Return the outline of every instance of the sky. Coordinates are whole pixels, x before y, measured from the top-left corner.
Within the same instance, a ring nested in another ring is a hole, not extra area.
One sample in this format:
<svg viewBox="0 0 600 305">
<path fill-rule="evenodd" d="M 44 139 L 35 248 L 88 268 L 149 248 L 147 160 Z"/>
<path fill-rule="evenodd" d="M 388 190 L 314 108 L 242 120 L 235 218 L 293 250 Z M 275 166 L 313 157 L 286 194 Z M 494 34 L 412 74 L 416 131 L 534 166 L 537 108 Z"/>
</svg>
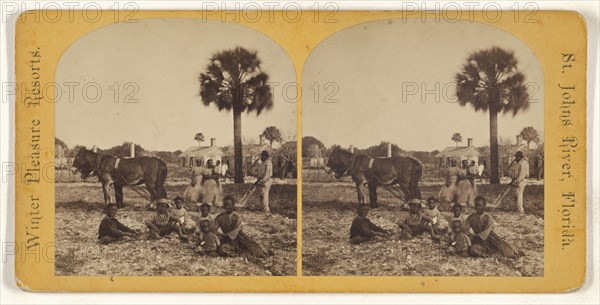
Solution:
<svg viewBox="0 0 600 305">
<path fill-rule="evenodd" d="M 532 126 L 543 135 L 544 125 L 543 102 L 543 72 L 535 55 L 525 44 L 509 33 L 491 26 L 465 21 L 455 23 L 441 22 L 423 22 L 419 19 L 406 20 L 386 20 L 364 23 L 337 32 L 327 38 L 312 51 L 303 68 L 302 135 L 317 137 L 328 147 L 334 144 L 364 148 L 378 144 L 382 141 L 389 141 L 406 150 L 420 150 L 433 151 L 456 145 L 450 139 L 455 132 L 461 133 L 463 140 L 462 145 L 466 146 L 467 138 L 473 138 L 475 146 L 489 145 L 489 113 L 475 112 L 471 106 L 461 107 L 456 101 L 454 79 L 471 52 L 496 46 L 513 51 L 519 63 L 518 68 L 526 77 L 526 83 L 530 83 L 530 109 L 516 115 L 498 115 L 499 136 L 514 139 L 525 126 Z"/>
<path fill-rule="evenodd" d="M 296 103 L 285 100 L 279 92 L 284 84 L 296 83 L 295 70 L 288 56 L 281 47 L 265 35 L 240 25 L 197 19 L 148 19 L 133 23 L 120 23 L 107 26 L 89 33 L 72 44 L 62 56 L 57 68 L 56 81 L 63 90 L 56 102 L 56 136 L 72 147 L 76 144 L 106 148 L 132 141 L 150 150 L 184 150 L 199 143 L 192 139 L 197 132 L 202 132 L 207 140 L 202 145 L 208 145 L 211 138 L 216 138 L 218 146 L 233 145 L 233 112 L 219 112 L 215 105 L 204 106 L 199 95 L 200 86 L 198 79 L 214 52 L 239 46 L 256 51 L 262 62 L 262 68 L 270 77 L 271 82 L 281 84 L 273 88 L 274 108 L 257 116 L 253 114 L 242 115 L 242 133 L 244 138 L 251 138 L 258 143 L 258 136 L 269 126 L 277 126 L 286 137 L 293 137 L 297 134 Z M 100 88 L 101 93 L 96 99 L 96 88 Z M 78 86 L 66 84 L 74 81 Z M 69 86 L 74 89 L 69 93 Z"/>
</svg>

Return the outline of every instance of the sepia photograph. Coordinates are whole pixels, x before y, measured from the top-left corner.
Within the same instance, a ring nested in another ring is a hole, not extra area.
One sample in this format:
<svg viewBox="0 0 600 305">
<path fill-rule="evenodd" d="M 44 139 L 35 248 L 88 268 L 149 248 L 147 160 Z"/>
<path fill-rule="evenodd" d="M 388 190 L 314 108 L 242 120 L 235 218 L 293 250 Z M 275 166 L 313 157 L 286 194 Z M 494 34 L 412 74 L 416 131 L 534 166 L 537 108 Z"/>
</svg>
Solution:
<svg viewBox="0 0 600 305">
<path fill-rule="evenodd" d="M 303 276 L 459 276 L 544 277 L 544 77 L 542 67 L 535 53 L 516 36 L 490 25 L 465 21 L 387 19 L 368 22 L 342 29 L 326 38 L 311 52 L 303 68 L 302 133 L 302 244 Z"/>
<path fill-rule="evenodd" d="M 111 24 L 87 33 L 72 43 L 62 55 L 56 70 L 56 81 L 64 89 L 55 95 L 55 274 L 73 276 L 268 276 L 297 275 L 297 100 L 285 95 L 281 88 L 297 82 L 295 69 L 284 49 L 269 37 L 253 29 L 237 24 L 187 18 L 157 18 Z"/>
</svg>

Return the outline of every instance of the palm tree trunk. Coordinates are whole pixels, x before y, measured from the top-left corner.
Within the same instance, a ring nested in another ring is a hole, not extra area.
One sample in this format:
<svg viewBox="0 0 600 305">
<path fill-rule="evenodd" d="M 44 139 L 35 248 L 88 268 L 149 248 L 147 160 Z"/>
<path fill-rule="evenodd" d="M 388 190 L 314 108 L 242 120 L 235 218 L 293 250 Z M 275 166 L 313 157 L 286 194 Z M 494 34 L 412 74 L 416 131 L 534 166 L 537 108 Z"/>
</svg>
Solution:
<svg viewBox="0 0 600 305">
<path fill-rule="evenodd" d="M 499 160 L 498 137 L 498 128 L 497 111 L 494 106 L 489 108 L 490 124 L 490 184 L 499 184 L 500 180 L 498 168 Z"/>
<path fill-rule="evenodd" d="M 234 183 L 244 183 L 243 162 L 242 137 L 241 110 L 236 110 L 234 106 L 233 112 L 234 120 L 234 168 L 235 172 Z"/>
</svg>

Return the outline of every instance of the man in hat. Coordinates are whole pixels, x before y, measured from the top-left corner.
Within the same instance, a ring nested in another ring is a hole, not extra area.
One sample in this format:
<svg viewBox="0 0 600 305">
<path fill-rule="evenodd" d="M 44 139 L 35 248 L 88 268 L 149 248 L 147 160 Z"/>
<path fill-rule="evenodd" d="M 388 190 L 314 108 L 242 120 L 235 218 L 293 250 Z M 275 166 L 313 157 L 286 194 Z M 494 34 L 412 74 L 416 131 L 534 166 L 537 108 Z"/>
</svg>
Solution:
<svg viewBox="0 0 600 305">
<path fill-rule="evenodd" d="M 525 178 L 529 176 L 529 164 L 520 150 L 515 153 L 515 158 L 512 170 L 510 174 L 511 178 L 512 178 L 511 185 L 514 189 L 514 193 L 516 198 L 517 204 L 517 210 L 520 214 L 524 213 L 523 199 L 523 195 L 526 184 Z"/>
<path fill-rule="evenodd" d="M 258 179 L 256 183 L 257 186 L 260 187 L 261 192 L 261 196 L 262 208 L 264 212 L 270 213 L 269 200 L 269 193 L 272 181 L 273 170 L 273 166 L 268 151 L 264 150 L 266 151 L 262 151 L 260 156 L 261 160 L 260 166 L 258 172 Z"/>
</svg>

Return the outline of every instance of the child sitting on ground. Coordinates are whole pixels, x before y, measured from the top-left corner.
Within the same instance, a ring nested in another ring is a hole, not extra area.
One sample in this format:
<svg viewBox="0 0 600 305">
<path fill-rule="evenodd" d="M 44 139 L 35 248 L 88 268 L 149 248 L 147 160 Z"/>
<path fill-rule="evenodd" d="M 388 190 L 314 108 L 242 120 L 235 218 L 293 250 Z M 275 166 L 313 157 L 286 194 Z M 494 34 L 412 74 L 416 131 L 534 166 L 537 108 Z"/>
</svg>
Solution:
<svg viewBox="0 0 600 305">
<path fill-rule="evenodd" d="M 192 219 L 185 208 L 183 207 L 184 201 L 183 197 L 178 196 L 174 198 L 175 205 L 175 209 L 170 210 L 174 216 L 178 218 L 181 225 L 182 232 L 185 234 L 195 233 L 197 226 L 196 222 Z"/>
<path fill-rule="evenodd" d="M 379 241 L 384 239 L 389 236 L 388 232 L 382 228 L 372 223 L 367 217 L 368 213 L 370 209 L 368 205 L 363 203 L 364 204 L 359 204 L 357 211 L 358 215 L 353 221 L 350 230 L 350 243 L 355 244 L 359 244 L 364 242 L 373 241 Z"/>
<path fill-rule="evenodd" d="M 194 250 L 195 253 L 199 255 L 212 256 L 217 256 L 219 249 L 220 245 L 220 241 L 218 237 L 211 229 L 212 226 L 209 220 L 203 220 L 199 222 L 200 231 L 198 236 L 196 248 Z"/>
<path fill-rule="evenodd" d="M 470 238 L 467 235 L 464 230 L 464 224 L 460 220 L 456 220 L 451 222 L 451 226 L 452 232 L 451 232 L 448 246 L 447 253 L 451 255 L 456 255 L 462 257 L 468 257 L 471 244 Z"/>
<path fill-rule="evenodd" d="M 100 243 L 105 245 L 114 242 L 122 242 L 137 238 L 137 233 L 133 230 L 129 228 L 121 223 L 115 218 L 117 213 L 117 206 L 113 203 L 106 205 L 104 211 L 106 215 L 102 220 L 99 227 L 99 234 L 98 238 Z"/>
<path fill-rule="evenodd" d="M 459 203 L 455 203 L 452 207 L 451 210 L 453 214 L 452 215 L 450 219 L 450 223 L 456 221 L 460 222 L 462 230 L 466 233 L 467 233 L 466 228 L 466 219 L 467 219 L 466 215 L 462 215 L 463 206 Z"/>
<path fill-rule="evenodd" d="M 150 232 L 149 239 L 158 239 L 168 235 L 175 231 L 178 235 L 182 242 L 187 242 L 187 236 L 183 234 L 180 224 L 180 219 L 173 215 L 171 211 L 168 210 L 168 200 L 164 199 L 159 199 L 157 203 L 157 210 L 152 219 L 145 222 L 145 224 L 148 228 Z"/>
<path fill-rule="evenodd" d="M 421 210 L 421 204 L 419 199 L 412 199 L 409 203 L 409 213 L 407 217 L 402 221 L 398 224 L 401 230 L 401 238 L 406 239 L 411 239 L 414 237 L 426 232 L 430 234 L 431 238 L 434 242 L 439 242 L 440 240 L 439 236 L 434 232 L 432 224 L 432 219 L 425 215 Z"/>
<path fill-rule="evenodd" d="M 428 208 L 423 210 L 425 215 L 432 219 L 432 225 L 433 229 L 436 234 L 445 234 L 448 230 L 448 222 L 444 218 L 440 211 L 437 209 L 438 199 L 432 196 L 427 199 L 427 204 Z"/>
<path fill-rule="evenodd" d="M 211 207 L 210 204 L 206 203 L 202 203 L 202 204 L 198 206 L 198 211 L 200 214 L 199 216 L 195 218 L 195 219 L 198 224 L 198 228 L 200 223 L 201 222 L 205 220 L 209 221 L 210 227 L 212 228 L 214 224 L 214 216 L 210 214 Z"/>
</svg>

